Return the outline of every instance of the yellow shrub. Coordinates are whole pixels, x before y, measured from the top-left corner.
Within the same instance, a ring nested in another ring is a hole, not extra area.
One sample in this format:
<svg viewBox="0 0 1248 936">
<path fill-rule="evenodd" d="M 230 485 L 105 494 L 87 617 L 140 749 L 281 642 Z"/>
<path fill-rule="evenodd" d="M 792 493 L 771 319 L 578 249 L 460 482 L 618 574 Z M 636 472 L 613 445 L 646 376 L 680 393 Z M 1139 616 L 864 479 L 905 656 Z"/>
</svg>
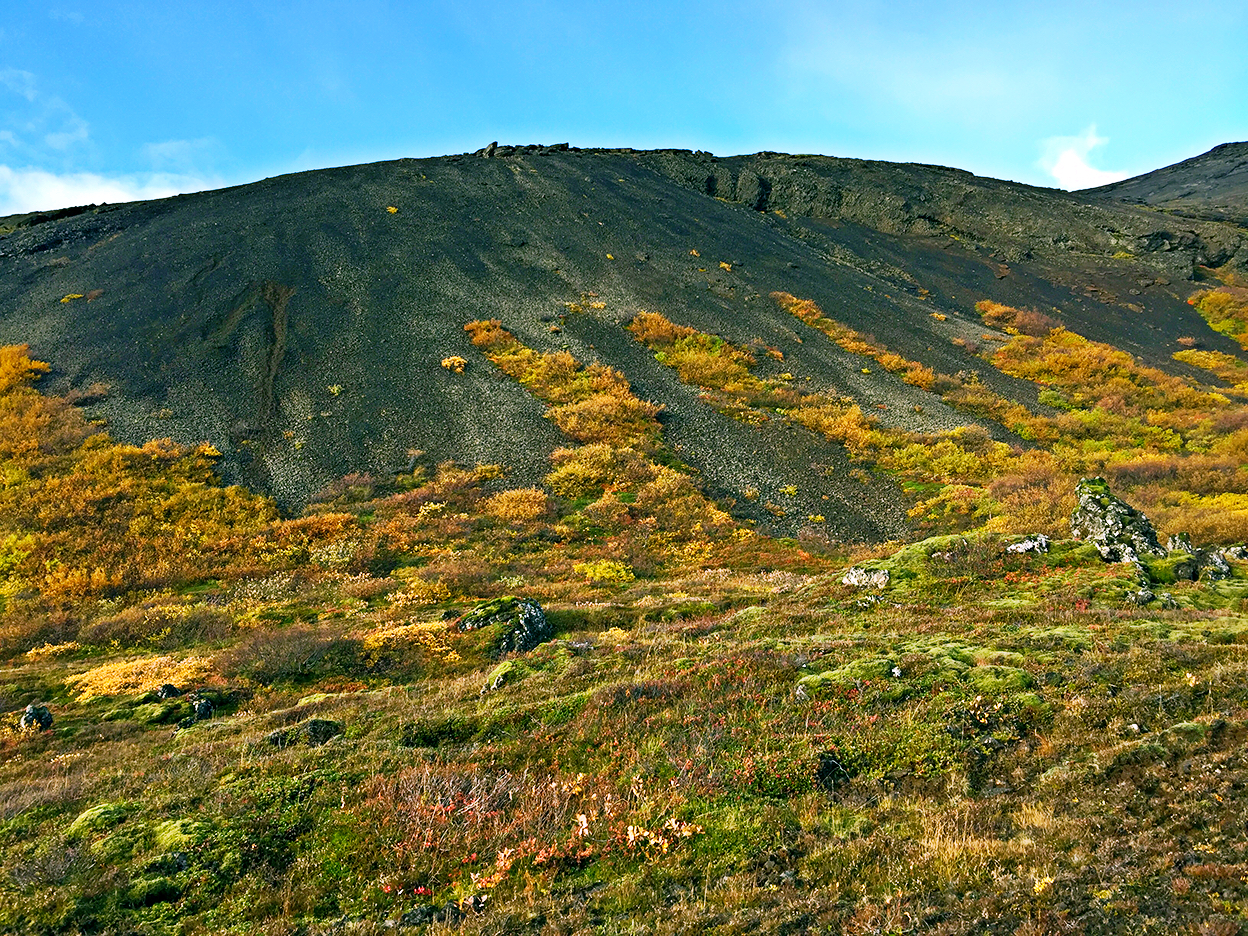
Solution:
<svg viewBox="0 0 1248 936">
<path fill-rule="evenodd" d="M 654 477 L 656 468 L 642 453 L 630 448 L 621 449 L 601 443 L 582 446 L 575 449 L 561 448 L 553 451 L 551 458 L 556 468 L 544 479 L 553 492 L 561 496 L 574 498 L 583 496 L 605 488 L 629 489 Z"/>
<path fill-rule="evenodd" d="M 1196 295 L 1189 300 L 1213 330 L 1228 335 L 1240 343 L 1244 348 L 1248 349 L 1248 301 L 1243 290 L 1217 289 Z"/>
<path fill-rule="evenodd" d="M 1172 354 L 1173 359 L 1208 371 L 1231 384 L 1241 391 L 1248 391 L 1248 363 L 1235 356 L 1221 352 L 1189 349 Z"/>
<path fill-rule="evenodd" d="M 211 678 L 215 671 L 210 659 L 195 656 L 180 658 L 173 656 L 158 656 L 102 664 L 84 673 L 68 677 L 65 682 L 84 699 L 96 696 L 150 691 L 170 682 L 181 687 L 202 683 Z"/>
<path fill-rule="evenodd" d="M 599 442 L 624 446 L 642 444 L 657 434 L 658 425 L 655 418 L 661 407 L 630 395 L 624 396 L 606 393 L 600 393 L 578 402 L 552 408 L 549 415 L 566 435 L 581 442 Z"/>
<path fill-rule="evenodd" d="M 576 563 L 573 567 L 574 571 L 585 576 L 590 582 L 617 584 L 622 584 L 634 581 L 635 577 L 633 570 L 625 563 L 612 560 L 595 560 L 590 562 Z"/>
<path fill-rule="evenodd" d="M 385 626 L 364 634 L 360 640 L 362 661 L 373 667 L 388 653 L 412 647 L 416 647 L 433 655 L 444 662 L 455 662 L 461 658 L 451 643 L 451 633 L 446 623 L 439 622 L 420 622 Z"/>
<path fill-rule="evenodd" d="M 550 500 L 544 491 L 531 487 L 505 491 L 488 498 L 483 505 L 484 512 L 503 521 L 522 523 L 529 522 L 547 516 L 551 508 Z"/>
</svg>

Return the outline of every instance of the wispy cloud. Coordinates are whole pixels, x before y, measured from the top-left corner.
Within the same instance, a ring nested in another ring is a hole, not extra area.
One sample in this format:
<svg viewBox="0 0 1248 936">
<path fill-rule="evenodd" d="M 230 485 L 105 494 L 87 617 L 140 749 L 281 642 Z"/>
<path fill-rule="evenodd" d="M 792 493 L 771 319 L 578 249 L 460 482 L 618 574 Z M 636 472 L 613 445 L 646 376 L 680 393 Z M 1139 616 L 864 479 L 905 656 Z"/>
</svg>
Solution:
<svg viewBox="0 0 1248 936">
<path fill-rule="evenodd" d="M 1079 135 L 1047 138 L 1042 144 L 1044 153 L 1038 164 L 1065 190 L 1075 190 L 1099 186 L 1129 178 L 1129 173 L 1120 171 L 1099 169 L 1090 164 L 1089 157 L 1093 149 L 1108 143 L 1108 138 L 1097 136 L 1095 125 L 1091 125 Z"/>
<path fill-rule="evenodd" d="M 35 102 L 37 95 L 35 75 L 27 71 L 11 68 L 0 69 L 0 85 L 10 91 L 23 97 L 29 102 Z"/>
<path fill-rule="evenodd" d="M 113 203 L 161 198 L 188 192 L 199 191 L 219 185 L 219 181 L 190 176 L 156 173 L 110 176 L 84 172 L 58 174 L 35 168 L 16 169 L 0 164 L 0 216 L 89 204 Z"/>
<path fill-rule="evenodd" d="M 89 124 L 59 97 L 40 92 L 36 74 L 18 69 L 0 69 L 0 92 L 7 91 L 25 102 L 14 111 L 0 114 L 5 123 L 0 129 L 0 142 L 19 152 L 23 160 L 44 161 L 45 157 L 58 155 L 88 141 L 90 136 Z M 0 102 L 6 96 L 0 93 Z"/>
<path fill-rule="evenodd" d="M 140 151 L 142 156 L 154 171 L 184 174 L 197 174 L 205 166 L 212 166 L 215 160 L 222 155 L 224 148 L 218 139 L 213 136 L 196 139 L 176 139 L 144 144 Z"/>
<path fill-rule="evenodd" d="M 0 105 L 9 104 L 8 112 L 0 108 L 0 216 L 90 204 L 114 203 L 159 198 L 221 186 L 222 181 L 211 169 L 222 148 L 216 139 L 172 140 L 147 144 L 137 152 L 146 171 L 116 172 L 85 172 L 83 164 L 93 156 L 89 123 L 61 98 L 41 91 L 36 74 L 18 69 L 0 69 Z"/>
</svg>

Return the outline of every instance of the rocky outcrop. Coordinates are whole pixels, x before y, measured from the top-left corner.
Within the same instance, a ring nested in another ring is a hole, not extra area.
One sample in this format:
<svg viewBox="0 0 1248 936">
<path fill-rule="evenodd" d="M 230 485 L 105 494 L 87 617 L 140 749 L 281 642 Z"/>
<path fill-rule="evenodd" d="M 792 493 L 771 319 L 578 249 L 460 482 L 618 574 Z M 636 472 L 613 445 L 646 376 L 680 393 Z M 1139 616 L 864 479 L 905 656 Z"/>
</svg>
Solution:
<svg viewBox="0 0 1248 936">
<path fill-rule="evenodd" d="M 506 596 L 482 603 L 459 618 L 457 626 L 461 633 L 486 628 L 495 628 L 496 634 L 493 644 L 495 653 L 501 655 L 512 652 L 521 653 L 530 650 L 553 637 L 553 630 L 541 606 L 534 600 Z"/>
<path fill-rule="evenodd" d="M 1144 514 L 1112 494 L 1106 481 L 1101 478 L 1082 479 L 1077 485 L 1075 492 L 1078 504 L 1070 519 L 1072 536 L 1095 545 L 1103 559 L 1110 562 L 1134 562 L 1145 556 L 1165 557 L 1168 551 L 1160 545 L 1155 529 Z"/>
</svg>

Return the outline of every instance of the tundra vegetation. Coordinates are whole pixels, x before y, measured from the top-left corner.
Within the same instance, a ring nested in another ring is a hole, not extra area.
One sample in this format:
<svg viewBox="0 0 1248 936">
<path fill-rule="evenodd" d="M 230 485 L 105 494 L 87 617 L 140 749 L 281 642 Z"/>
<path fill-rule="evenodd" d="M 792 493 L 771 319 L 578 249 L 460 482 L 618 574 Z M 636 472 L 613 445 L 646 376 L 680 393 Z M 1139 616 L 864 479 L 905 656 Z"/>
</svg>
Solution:
<svg viewBox="0 0 1248 936">
<path fill-rule="evenodd" d="M 1176 357 L 1220 379 L 1209 387 L 1159 371 L 1029 311 L 981 302 L 983 325 L 1000 333 L 983 364 L 1039 386 L 1038 408 L 1003 399 L 972 374 L 939 374 L 830 319 L 813 302 L 778 293 L 773 298 L 819 337 L 954 407 L 1001 426 L 1000 440 L 979 426 L 926 435 L 887 427 L 849 400 L 802 389 L 801 375 L 766 376 L 752 348 L 640 311 L 627 329 L 722 413 L 751 423 L 782 419 L 843 445 L 864 473 L 902 484 L 913 498 L 914 543 L 869 545 L 767 537 L 706 496 L 695 473 L 664 440 L 661 413 L 611 367 L 527 347 L 495 319 L 465 326 L 482 359 L 442 361 L 446 368 L 495 367 L 540 399 L 564 437 L 542 486 L 511 486 L 504 466 L 418 463 L 397 477 L 345 476 L 298 517 L 282 517 L 269 499 L 215 480 L 211 447 L 119 444 L 36 383 L 47 368 L 20 346 L 0 349 L 0 710 L 0 931 L 30 933 L 646 932 L 883 933 L 1241 932 L 1248 912 L 1248 835 L 1242 807 L 1248 772 L 1248 554 L 1231 550 L 1228 578 L 1200 573 L 1199 551 L 1248 539 L 1248 418 L 1238 357 L 1187 348 Z M 1092 474 L 1149 515 L 1163 534 L 1191 533 L 1192 549 L 1115 564 L 1068 534 L 1076 481 Z M 456 621 L 484 601 L 473 623 L 540 603 L 555 636 L 522 653 L 501 653 L 498 631 Z M 24 707 L 42 702 L 55 718 L 50 731 L 18 727 Z M 1197 300 L 1212 327 L 1236 320 L 1213 292 Z M 866 588 L 841 581 L 848 565 L 869 571 Z M 1048 548 L 1021 549 L 1024 536 L 1048 534 Z"/>
</svg>

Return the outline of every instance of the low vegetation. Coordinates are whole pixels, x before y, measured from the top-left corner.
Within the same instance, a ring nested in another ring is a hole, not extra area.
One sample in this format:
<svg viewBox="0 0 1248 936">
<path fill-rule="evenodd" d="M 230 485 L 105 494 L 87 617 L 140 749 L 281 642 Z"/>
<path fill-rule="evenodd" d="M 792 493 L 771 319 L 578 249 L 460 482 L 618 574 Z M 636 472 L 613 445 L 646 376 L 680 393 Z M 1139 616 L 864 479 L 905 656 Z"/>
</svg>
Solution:
<svg viewBox="0 0 1248 936">
<path fill-rule="evenodd" d="M 414 464 L 409 474 L 341 478 L 300 517 L 280 517 L 269 500 L 216 483 L 211 448 L 114 443 L 67 401 L 37 392 L 42 366 L 21 347 L 0 350 L 1 523 L 0 931 L 28 933 L 659 932 L 1080 932 L 1239 933 L 1246 919 L 1248 842 L 1240 805 L 1248 774 L 1248 564 L 1233 559 L 1228 579 L 1194 581 L 1170 558 L 1106 565 L 1092 546 L 1065 539 L 1073 479 L 1094 468 L 1170 532 L 1189 530 L 1199 546 L 1241 540 L 1248 524 L 1240 405 L 1001 306 L 983 310 L 987 326 L 1014 330 L 992 361 L 1044 386 L 1057 416 L 997 409 L 1028 444 L 1003 444 L 976 426 L 927 437 L 884 427 L 849 401 L 798 390 L 800 375 L 761 376 L 755 351 L 644 312 L 629 330 L 720 410 L 749 422 L 784 418 L 844 445 L 864 468 L 892 475 L 914 492 L 916 521 L 941 533 L 909 544 L 806 549 L 730 518 L 664 443 L 660 414 L 616 369 L 526 347 L 496 320 L 466 326 L 483 359 L 540 398 L 568 443 L 555 452 L 543 486 L 511 486 L 502 467 Z M 989 390 L 920 368 L 799 303 L 803 322 L 927 392 L 998 407 Z M 524 653 L 503 653 L 491 628 L 457 627 L 459 615 L 493 598 L 476 617 L 523 604 L 504 595 L 540 601 L 555 636 Z M 18 728 L 23 708 L 42 702 L 55 715 L 51 731 Z M 1020 533 L 1054 533 L 1048 550 L 1019 551 Z M 872 573 L 864 587 L 841 582 L 851 563 Z M 1141 577 L 1167 601 L 1137 606 Z"/>
</svg>

